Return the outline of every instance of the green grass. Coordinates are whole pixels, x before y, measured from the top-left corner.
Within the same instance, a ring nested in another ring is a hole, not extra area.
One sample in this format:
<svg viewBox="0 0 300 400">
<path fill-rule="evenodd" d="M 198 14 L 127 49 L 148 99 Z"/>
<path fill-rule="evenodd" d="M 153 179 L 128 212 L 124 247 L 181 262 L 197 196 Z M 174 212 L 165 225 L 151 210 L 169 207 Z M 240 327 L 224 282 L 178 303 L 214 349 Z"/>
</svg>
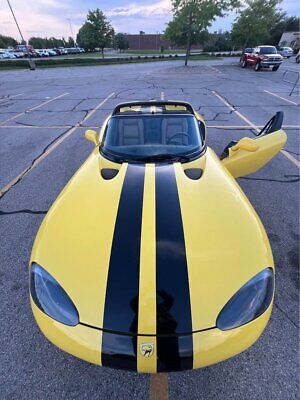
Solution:
<svg viewBox="0 0 300 400">
<path fill-rule="evenodd" d="M 124 53 L 129 54 L 141 55 L 154 54 L 158 54 L 158 55 L 162 54 L 166 55 L 173 54 L 185 54 L 185 50 L 181 49 L 177 50 L 165 50 L 164 53 L 162 53 L 158 50 L 128 50 L 124 51 Z"/>
<path fill-rule="evenodd" d="M 61 67 L 84 66 L 97 66 L 119 64 L 152 62 L 165 61 L 183 60 L 183 58 L 174 56 L 162 55 L 158 57 L 154 57 L 145 55 L 145 58 L 130 57 L 122 58 L 113 58 L 109 59 L 81 57 L 73 58 L 58 58 L 60 57 L 49 59 L 39 59 L 35 60 L 36 68 Z M 8 60 L 0 62 L 0 69 L 28 69 L 29 65 L 27 60 L 23 59 L 24 60 Z M 197 55 L 189 57 L 192 60 L 205 60 L 216 59 L 216 57 L 204 54 L 202 55 Z"/>
</svg>

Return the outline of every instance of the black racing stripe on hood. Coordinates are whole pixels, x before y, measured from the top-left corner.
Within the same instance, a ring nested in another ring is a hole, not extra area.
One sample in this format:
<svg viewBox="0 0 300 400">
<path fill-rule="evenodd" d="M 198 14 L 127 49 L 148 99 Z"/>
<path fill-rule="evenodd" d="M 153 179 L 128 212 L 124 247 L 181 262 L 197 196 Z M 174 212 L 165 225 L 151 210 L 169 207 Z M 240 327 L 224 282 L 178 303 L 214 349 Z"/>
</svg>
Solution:
<svg viewBox="0 0 300 400">
<path fill-rule="evenodd" d="M 166 334 L 176 334 L 192 332 L 192 324 L 189 285 L 183 226 L 177 186 L 174 165 L 165 165 L 163 166 L 156 166 L 156 263 L 157 317 L 157 335 Z M 158 366 L 158 371 L 168 370 L 167 361 L 177 356 L 178 362 L 180 364 L 182 341 L 174 340 L 166 348 L 166 341 L 157 338 Z M 184 347 L 192 349 L 192 336 L 188 336 L 185 340 Z M 192 368 L 193 360 L 192 355 L 185 362 Z"/>
<path fill-rule="evenodd" d="M 104 315 L 103 328 L 111 331 L 136 334 L 138 325 L 138 306 L 139 284 L 140 254 L 141 232 L 145 166 L 135 165 L 128 164 L 121 194 L 115 226 L 111 252 L 106 292 Z M 109 348 L 110 335 L 103 331 L 102 346 L 102 350 Z M 101 364 L 113 367 L 114 361 L 114 357 L 105 356 Z M 131 349 L 128 353 L 133 354 L 135 349 Z M 136 358 L 131 361 L 136 363 Z M 128 344 L 133 345 L 129 340 Z"/>
</svg>

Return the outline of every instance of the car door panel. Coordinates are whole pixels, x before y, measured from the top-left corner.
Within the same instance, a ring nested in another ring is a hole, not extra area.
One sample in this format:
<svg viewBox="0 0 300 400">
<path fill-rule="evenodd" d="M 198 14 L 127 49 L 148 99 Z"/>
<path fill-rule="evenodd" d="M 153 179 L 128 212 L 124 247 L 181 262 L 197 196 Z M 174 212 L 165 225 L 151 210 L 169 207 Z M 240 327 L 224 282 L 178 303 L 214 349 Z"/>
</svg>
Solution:
<svg viewBox="0 0 300 400">
<path fill-rule="evenodd" d="M 242 139 L 235 145 L 229 148 L 228 155 L 222 161 L 223 164 L 235 178 L 248 175 L 257 171 L 269 162 L 282 148 L 285 144 L 287 139 L 286 133 L 281 129 L 272 133 L 264 135 L 255 139 L 248 138 L 246 145 Z"/>
</svg>

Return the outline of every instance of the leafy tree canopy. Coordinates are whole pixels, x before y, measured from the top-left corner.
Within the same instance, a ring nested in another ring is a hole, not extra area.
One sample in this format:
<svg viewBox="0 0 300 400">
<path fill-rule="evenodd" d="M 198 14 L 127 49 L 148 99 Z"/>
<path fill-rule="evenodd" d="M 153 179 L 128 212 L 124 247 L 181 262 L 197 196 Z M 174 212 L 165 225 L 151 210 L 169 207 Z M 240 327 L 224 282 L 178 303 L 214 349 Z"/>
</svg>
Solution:
<svg viewBox="0 0 300 400">
<path fill-rule="evenodd" d="M 234 22 L 231 35 L 233 44 L 242 47 L 252 47 L 261 44 L 278 44 L 274 42 L 274 37 L 272 37 L 272 32 L 274 33 L 275 27 L 282 23 L 285 18 L 285 13 L 280 9 L 278 7 L 282 0 L 245 0 L 246 5 Z"/>
<path fill-rule="evenodd" d="M 73 40 L 74 39 L 70 38 L 68 39 L 72 39 L 72 42 L 68 41 L 67 41 L 63 38 L 59 39 L 54 37 L 47 38 L 35 37 L 31 37 L 28 42 L 31 45 L 35 48 L 39 49 L 40 48 L 48 48 L 69 47 L 74 47 L 74 42 Z"/>
<path fill-rule="evenodd" d="M 239 0 L 172 0 L 174 17 L 173 20 L 169 22 L 164 34 L 166 38 L 176 45 L 181 46 L 186 45 L 187 51 L 187 55 L 189 54 L 191 45 L 203 43 L 204 40 L 207 39 L 207 29 L 217 17 L 221 17 L 225 15 L 227 11 L 231 10 L 239 5 Z"/>
<path fill-rule="evenodd" d="M 77 36 L 77 43 L 86 50 L 90 50 L 92 49 L 99 48 L 103 51 L 105 47 L 112 46 L 112 41 L 114 34 L 114 30 L 104 14 L 99 8 L 88 12 L 87 19 L 83 26 L 80 29 Z"/>
<path fill-rule="evenodd" d="M 0 35 L 0 48 L 6 48 L 11 46 L 13 47 L 19 43 L 13 38 L 8 36 L 2 35 Z"/>
<path fill-rule="evenodd" d="M 129 43 L 127 37 L 124 33 L 119 33 L 115 35 L 114 40 L 114 47 L 120 50 L 120 51 L 125 50 L 127 50 L 129 47 Z"/>
</svg>

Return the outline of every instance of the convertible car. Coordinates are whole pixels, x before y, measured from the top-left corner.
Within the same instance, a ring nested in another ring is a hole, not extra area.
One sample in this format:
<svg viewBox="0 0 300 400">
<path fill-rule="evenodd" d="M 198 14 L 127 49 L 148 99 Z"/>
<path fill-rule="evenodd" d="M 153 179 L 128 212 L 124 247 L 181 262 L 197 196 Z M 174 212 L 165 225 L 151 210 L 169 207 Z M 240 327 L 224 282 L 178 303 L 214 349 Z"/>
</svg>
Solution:
<svg viewBox="0 0 300 400">
<path fill-rule="evenodd" d="M 220 157 L 206 145 L 206 128 L 204 120 L 189 103 L 165 101 L 125 103 L 118 105 L 105 122 L 99 134 L 91 130 L 86 131 L 86 138 L 95 145 L 92 153 L 63 190 L 47 214 L 39 230 L 33 248 L 29 267 L 31 305 L 36 322 L 46 337 L 61 349 L 91 363 L 114 368 L 150 373 L 186 370 L 210 365 L 229 358 L 245 350 L 259 338 L 270 317 L 274 294 L 274 263 L 269 242 L 262 223 L 235 179 L 257 171 L 276 155 L 286 142 L 286 133 L 281 129 L 283 114 L 279 111 L 255 138 L 246 137 L 236 142 L 231 142 Z"/>
</svg>

